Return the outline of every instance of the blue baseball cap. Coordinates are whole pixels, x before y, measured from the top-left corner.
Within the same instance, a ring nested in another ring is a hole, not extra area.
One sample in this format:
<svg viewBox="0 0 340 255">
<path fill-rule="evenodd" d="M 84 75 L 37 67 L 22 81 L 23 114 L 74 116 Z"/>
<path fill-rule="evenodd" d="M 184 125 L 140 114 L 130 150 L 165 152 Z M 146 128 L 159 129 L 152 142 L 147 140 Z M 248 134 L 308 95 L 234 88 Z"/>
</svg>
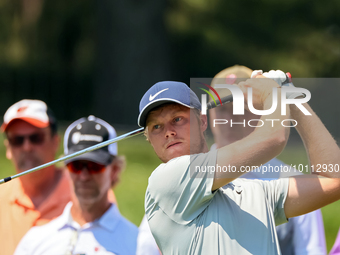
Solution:
<svg viewBox="0 0 340 255">
<path fill-rule="evenodd" d="M 138 125 L 141 127 L 145 127 L 147 117 L 150 111 L 155 108 L 163 104 L 171 102 L 177 103 L 190 108 L 195 108 L 201 111 L 201 104 L 197 96 L 185 83 L 172 81 L 163 81 L 155 84 L 145 93 L 140 102 L 139 108 Z"/>
</svg>

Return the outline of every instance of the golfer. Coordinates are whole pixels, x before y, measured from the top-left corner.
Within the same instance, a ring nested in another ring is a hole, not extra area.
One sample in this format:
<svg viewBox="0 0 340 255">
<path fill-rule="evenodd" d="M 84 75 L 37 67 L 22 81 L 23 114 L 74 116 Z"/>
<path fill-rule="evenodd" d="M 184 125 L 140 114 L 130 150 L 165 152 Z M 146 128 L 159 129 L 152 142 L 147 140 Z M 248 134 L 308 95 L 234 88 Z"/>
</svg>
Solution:
<svg viewBox="0 0 340 255">
<path fill-rule="evenodd" d="M 280 225 L 276 227 L 279 244 L 283 255 L 297 255 L 301 254 L 306 255 L 326 255 L 327 253 L 321 209 L 303 215 L 289 219 L 289 222 Z M 241 123 L 245 120 L 246 124 L 250 120 L 258 119 L 258 116 L 248 111 L 243 115 L 232 115 L 233 104 L 225 104 L 225 105 L 214 108 L 209 111 L 209 119 L 212 133 L 214 137 L 215 143 L 212 147 L 220 148 L 226 145 L 236 142 L 249 135 L 255 128 L 255 122 L 252 126 L 244 125 L 228 125 L 226 124 L 213 126 L 214 119 L 226 119 L 237 123 Z M 287 171 L 270 171 L 262 172 L 260 168 L 245 174 L 241 178 L 258 179 L 265 179 L 270 180 L 288 177 L 294 175 L 303 175 L 299 171 L 286 165 L 278 159 L 274 158 L 262 166 L 271 167 L 276 167 L 282 170 L 282 166 L 286 167 Z M 250 78 L 253 71 L 245 66 L 236 65 L 225 69 L 216 74 L 211 84 L 212 87 L 216 87 L 217 84 L 223 84 L 227 83 L 231 84 L 240 82 Z M 216 88 L 217 93 L 223 97 L 230 93 L 229 90 Z"/>
<path fill-rule="evenodd" d="M 150 228 L 163 255 L 172 254 L 261 254 L 281 254 L 274 225 L 286 222 L 288 218 L 307 213 L 340 199 L 340 188 L 339 173 L 323 172 L 312 175 L 308 178 L 297 177 L 268 181 L 236 179 L 243 174 L 241 167 L 258 166 L 278 155 L 284 148 L 290 131 L 281 125 L 266 125 L 257 128 L 247 137 L 239 141 L 214 151 L 209 151 L 203 134 L 207 127 L 207 116 L 199 114 L 201 107 L 198 98 L 183 82 L 160 82 L 151 87 L 145 94 L 140 103 L 139 125 L 146 127 L 145 134 L 160 159 L 164 162 L 151 174 L 145 197 L 145 209 Z M 306 109 L 313 115 L 307 117 L 294 105 L 290 106 L 291 117 L 299 123 L 297 129 L 306 147 L 311 165 L 322 164 L 333 165 L 340 164 L 340 150 L 327 130 L 309 106 L 305 104 Z M 253 87 L 253 104 L 256 109 L 269 109 L 271 105 L 271 95 L 273 87 L 278 87 L 277 83 L 270 79 L 251 79 L 239 84 L 247 99 L 247 87 Z M 285 117 L 277 110 L 265 118 L 282 121 Z M 216 171 L 219 166 L 228 169 L 229 166 L 237 171 Z M 328 178 L 319 178 L 318 174 Z M 215 171 L 208 171 L 214 167 Z M 278 93 L 280 98 L 280 87 Z"/>
</svg>

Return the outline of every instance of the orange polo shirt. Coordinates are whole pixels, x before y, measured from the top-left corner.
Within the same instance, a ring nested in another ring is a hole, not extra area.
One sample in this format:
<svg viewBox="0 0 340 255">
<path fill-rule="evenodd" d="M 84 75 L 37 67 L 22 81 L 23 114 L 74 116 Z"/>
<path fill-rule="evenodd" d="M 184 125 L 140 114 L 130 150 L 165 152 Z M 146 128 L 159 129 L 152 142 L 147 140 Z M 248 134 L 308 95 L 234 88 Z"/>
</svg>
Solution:
<svg viewBox="0 0 340 255">
<path fill-rule="evenodd" d="M 55 189 L 41 205 L 37 208 L 36 208 L 29 197 L 24 192 L 20 179 L 13 180 L 0 186 L 0 246 L 1 254 L 6 255 L 12 255 L 14 252 L 16 247 L 21 239 L 32 226 L 42 225 L 57 217 L 62 213 L 65 206 L 71 199 L 69 181 L 65 172 L 64 172 L 58 184 Z"/>
</svg>

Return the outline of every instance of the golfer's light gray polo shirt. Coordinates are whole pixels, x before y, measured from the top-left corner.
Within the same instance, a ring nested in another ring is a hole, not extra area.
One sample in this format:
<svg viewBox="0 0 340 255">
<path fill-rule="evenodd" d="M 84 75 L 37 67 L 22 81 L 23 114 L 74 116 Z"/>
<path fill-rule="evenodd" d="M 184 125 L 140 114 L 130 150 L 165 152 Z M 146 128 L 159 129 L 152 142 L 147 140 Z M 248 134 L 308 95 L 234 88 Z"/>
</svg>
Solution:
<svg viewBox="0 0 340 255">
<path fill-rule="evenodd" d="M 288 179 L 267 181 L 238 179 L 212 193 L 211 188 L 213 184 L 213 173 L 200 173 L 190 172 L 190 159 L 192 165 L 209 166 L 216 166 L 216 150 L 205 154 L 178 157 L 165 164 L 161 164 L 152 174 L 149 179 L 149 183 L 146 193 L 145 208 L 151 230 L 161 250 L 163 255 L 174 254 L 201 254 L 205 255 L 226 254 L 237 255 L 250 254 L 267 255 L 280 254 L 275 228 L 275 224 L 277 225 L 287 221 L 283 209 L 288 189 Z"/>
</svg>

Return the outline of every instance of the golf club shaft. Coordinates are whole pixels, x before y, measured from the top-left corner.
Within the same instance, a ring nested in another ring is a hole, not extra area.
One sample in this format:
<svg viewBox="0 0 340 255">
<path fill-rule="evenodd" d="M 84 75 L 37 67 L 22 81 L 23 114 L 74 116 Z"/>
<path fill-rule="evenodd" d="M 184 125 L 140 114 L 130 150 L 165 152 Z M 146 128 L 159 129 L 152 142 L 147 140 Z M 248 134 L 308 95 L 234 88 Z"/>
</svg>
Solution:
<svg viewBox="0 0 340 255">
<path fill-rule="evenodd" d="M 207 110 L 209 110 L 213 108 L 217 107 L 221 105 L 220 101 L 218 101 L 220 100 L 216 101 L 216 106 L 215 104 L 212 100 L 210 103 L 207 103 Z M 229 103 L 233 101 L 233 99 L 232 95 L 231 95 L 221 98 L 222 105 L 227 104 L 225 103 Z"/>
<path fill-rule="evenodd" d="M 140 128 L 135 130 L 115 138 L 95 145 L 84 149 L 66 156 L 60 158 L 42 165 L 36 167 L 25 171 L 6 178 L 0 179 L 0 184 L 2 184 L 9 181 L 24 175 L 34 172 L 55 164 L 59 162 L 64 161 L 83 154 L 89 152 L 93 151 L 116 142 L 121 141 L 128 138 L 133 137 L 142 133 L 143 133 L 144 129 L 145 128 Z M 232 102 L 233 99 L 231 94 L 229 96 L 222 98 L 221 97 L 222 105 L 226 103 Z M 207 104 L 207 109 L 211 109 L 221 105 L 219 101 L 218 102 L 218 103 L 211 102 Z"/>
<path fill-rule="evenodd" d="M 0 184 L 7 182 L 11 180 L 30 173 L 40 170 L 44 168 L 55 164 L 59 162 L 64 161 L 77 156 L 81 155 L 85 153 L 90 152 L 103 147 L 111 144 L 140 134 L 144 132 L 144 128 L 140 128 L 138 129 L 130 132 L 120 136 L 101 143 L 95 145 L 84 149 L 80 151 L 71 154 L 55 160 L 47 163 L 28 170 L 6 178 L 0 180 Z"/>
</svg>

